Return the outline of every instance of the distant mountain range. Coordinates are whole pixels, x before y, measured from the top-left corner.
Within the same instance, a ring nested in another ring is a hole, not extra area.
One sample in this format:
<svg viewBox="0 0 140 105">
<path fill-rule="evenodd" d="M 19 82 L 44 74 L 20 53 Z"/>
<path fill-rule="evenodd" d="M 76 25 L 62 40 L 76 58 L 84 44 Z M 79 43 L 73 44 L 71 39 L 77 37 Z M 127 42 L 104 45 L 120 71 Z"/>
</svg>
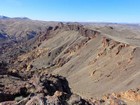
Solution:
<svg viewBox="0 0 140 105">
<path fill-rule="evenodd" d="M 9 39 L 9 38 L 13 40 L 14 39 L 15 41 L 15 39 L 19 40 L 28 39 L 26 40 L 31 39 L 39 33 L 44 31 L 45 33 L 46 31 L 46 29 L 52 25 L 56 25 L 58 23 L 56 22 L 52 22 L 40 21 L 32 20 L 26 17 L 15 17 L 13 18 L 5 16 L 0 15 L 0 40 Z"/>
<path fill-rule="evenodd" d="M 0 19 L 30 19 L 26 17 L 13 17 L 13 18 L 1 15 L 0 14 Z"/>
<path fill-rule="evenodd" d="M 10 17 L 0 15 L 0 19 L 8 19 Z"/>
</svg>

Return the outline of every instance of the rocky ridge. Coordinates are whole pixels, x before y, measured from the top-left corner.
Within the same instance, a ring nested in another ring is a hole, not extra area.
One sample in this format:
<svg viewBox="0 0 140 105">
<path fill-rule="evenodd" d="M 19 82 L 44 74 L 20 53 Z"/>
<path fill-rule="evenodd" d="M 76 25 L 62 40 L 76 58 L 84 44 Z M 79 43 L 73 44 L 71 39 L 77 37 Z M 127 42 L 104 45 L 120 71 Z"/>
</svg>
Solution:
<svg viewBox="0 0 140 105">
<path fill-rule="evenodd" d="M 33 38 L 28 40 L 24 43 L 19 44 L 16 49 L 13 47 L 5 49 L 4 52 L 8 49 L 10 51 L 6 53 L 10 56 L 8 58 L 6 54 L 2 54 L 1 58 L 5 58 L 11 59 L 9 60 L 7 69 L 2 66 L 1 71 L 7 71 L 0 74 L 2 75 L 1 79 L 2 83 L 8 78 L 11 80 L 7 80 L 7 84 L 1 84 L 1 90 L 3 90 L 2 96 L 11 97 L 8 99 L 4 98 L 0 101 L 8 101 L 12 104 L 31 105 L 35 103 L 46 104 L 67 105 L 65 104 L 76 105 L 113 105 L 126 105 L 130 103 L 139 102 L 139 91 L 138 87 L 139 83 L 135 78 L 138 78 L 139 74 L 138 69 L 137 71 L 139 58 L 138 55 L 139 51 L 139 47 L 134 46 L 114 40 L 107 36 L 103 33 L 95 30 L 89 29 L 78 23 L 60 23 L 55 26 L 50 26 L 46 28 L 46 30 L 40 32 Z M 70 90 L 67 82 L 64 83 L 62 82 L 67 80 L 63 78 L 66 77 L 68 81 L 72 90 Z M 47 73 L 58 74 L 65 76 L 63 77 L 59 76 L 49 75 Z M 21 53 L 20 50 L 26 47 L 26 50 Z M 104 87 L 104 89 L 97 87 L 102 84 Z M 13 48 L 17 54 L 11 56 L 13 54 Z M 0 104 L 4 105 L 8 102 L 3 102 Z M 114 87 L 113 83 L 119 86 L 118 87 Z M 96 96 L 101 97 L 96 100 Z M 128 89 L 134 89 L 137 88 L 137 90 L 130 90 Z M 73 95 L 73 92 L 77 94 L 79 95 Z M 102 98 L 103 94 L 107 94 Z M 125 75 L 128 73 L 129 77 Z M 125 90 L 129 90 L 129 91 L 123 92 Z M 42 85 L 46 84 L 47 86 Z M 85 83 L 87 86 L 85 87 Z M 13 89 L 9 88 L 13 87 Z M 65 91 L 64 86 L 66 89 Z M 14 90 L 17 89 L 17 91 Z M 97 95 L 100 94 L 100 96 Z M 135 104 L 138 105 L 138 103 Z"/>
</svg>

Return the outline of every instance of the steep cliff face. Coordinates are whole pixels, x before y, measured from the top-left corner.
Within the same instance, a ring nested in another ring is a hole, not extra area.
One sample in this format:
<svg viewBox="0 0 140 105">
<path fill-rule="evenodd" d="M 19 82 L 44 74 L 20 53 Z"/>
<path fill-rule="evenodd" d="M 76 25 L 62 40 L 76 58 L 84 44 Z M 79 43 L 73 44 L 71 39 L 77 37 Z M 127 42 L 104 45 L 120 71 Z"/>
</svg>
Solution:
<svg viewBox="0 0 140 105">
<path fill-rule="evenodd" d="M 94 30 L 90 28 L 90 29 L 78 23 L 59 23 L 54 26 L 49 26 L 44 30 L 40 32 L 33 38 L 25 42 L 20 44 L 16 48 L 12 48 L 8 51 L 14 52 L 13 51 L 19 51 L 24 48 L 27 50 L 24 52 L 20 52 L 14 56 L 14 59 L 11 59 L 9 67 L 8 72 L 13 75 L 18 74 L 20 77 L 29 78 L 32 74 L 37 73 L 41 75 L 50 73 L 53 74 L 58 74 L 64 76 L 68 81 L 72 92 L 73 92 L 81 96 L 85 99 L 91 99 L 90 102 L 95 103 L 105 104 L 105 102 L 118 103 L 122 102 L 123 104 L 127 103 L 123 101 L 124 98 L 129 100 L 128 97 L 132 97 L 136 95 L 132 92 L 127 92 L 127 90 L 139 88 L 139 80 L 140 72 L 139 74 L 140 47 L 126 43 L 122 41 L 119 41 L 113 37 L 99 30 Z M 137 99 L 139 100 L 139 94 L 137 93 L 135 98 L 132 98 L 132 100 Z M 102 100 L 92 100 L 95 98 L 102 98 Z M 111 94 L 115 92 L 116 95 L 121 95 L 121 98 L 113 94 Z M 107 97 L 104 99 L 101 97 L 105 95 Z M 115 28 L 110 28 L 111 31 Z M 10 52 L 6 53 L 10 55 Z M 110 95 L 106 94 L 110 93 Z"/>
</svg>

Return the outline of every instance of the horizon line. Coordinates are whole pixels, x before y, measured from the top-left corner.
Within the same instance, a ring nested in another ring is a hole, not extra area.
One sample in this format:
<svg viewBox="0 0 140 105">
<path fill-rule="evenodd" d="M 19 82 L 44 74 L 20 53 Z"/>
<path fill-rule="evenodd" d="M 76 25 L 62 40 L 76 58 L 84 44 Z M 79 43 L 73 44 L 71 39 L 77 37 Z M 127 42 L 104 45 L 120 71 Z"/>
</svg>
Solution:
<svg viewBox="0 0 140 105">
<path fill-rule="evenodd" d="M 140 23 L 140 22 L 117 22 L 113 21 L 115 22 L 111 21 L 81 21 L 69 20 L 65 21 L 67 20 L 52 20 L 38 19 L 34 19 L 27 16 L 13 16 L 15 17 L 11 16 L 13 17 L 10 16 L 0 15 L 0 17 L 3 16 L 8 18 L 6 19 L 10 18 L 9 19 L 19 18 L 23 19 L 22 18 L 30 19 L 28 20 L 41 21 L 54 22 L 64 22 L 65 23 L 70 22 L 75 23 L 73 22 L 77 23 L 75 22 L 80 23 L 96 23 L 109 24 L 135 24 L 139 25 Z"/>
</svg>

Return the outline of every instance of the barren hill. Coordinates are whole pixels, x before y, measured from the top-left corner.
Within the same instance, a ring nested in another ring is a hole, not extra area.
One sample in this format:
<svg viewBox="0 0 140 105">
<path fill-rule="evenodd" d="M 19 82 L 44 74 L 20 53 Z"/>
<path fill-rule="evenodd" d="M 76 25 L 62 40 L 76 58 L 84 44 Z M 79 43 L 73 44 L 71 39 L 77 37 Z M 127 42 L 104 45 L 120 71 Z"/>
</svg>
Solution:
<svg viewBox="0 0 140 105">
<path fill-rule="evenodd" d="M 13 43 L 11 47 L 7 46 L 2 52 L 0 55 L 1 59 L 5 59 L 4 61 L 8 63 L 7 73 L 22 78 L 28 79 L 34 74 L 42 75 L 46 74 L 61 75 L 67 79 L 72 92 L 78 94 L 84 99 L 88 100 L 87 104 L 96 105 L 97 103 L 103 105 L 110 103 L 109 105 L 139 105 L 140 101 L 140 93 L 139 95 L 140 83 L 139 81 L 140 73 L 139 69 L 140 67 L 139 63 L 140 59 L 140 47 L 139 25 L 115 24 L 88 24 L 72 23 L 44 22 L 28 20 L 21 21 L 9 20 L 8 21 L 2 20 L 0 23 L 7 28 L 2 29 L 8 36 L 12 36 L 16 37 L 17 41 L 15 45 Z M 28 34 L 29 30 L 31 30 L 36 33 L 34 37 L 21 41 L 23 35 L 25 38 Z M 24 30 L 23 34 L 21 34 L 21 30 Z M 78 105 L 83 105 L 81 104 L 75 104 Z M 12 42 L 7 42 L 8 44 Z"/>
</svg>

